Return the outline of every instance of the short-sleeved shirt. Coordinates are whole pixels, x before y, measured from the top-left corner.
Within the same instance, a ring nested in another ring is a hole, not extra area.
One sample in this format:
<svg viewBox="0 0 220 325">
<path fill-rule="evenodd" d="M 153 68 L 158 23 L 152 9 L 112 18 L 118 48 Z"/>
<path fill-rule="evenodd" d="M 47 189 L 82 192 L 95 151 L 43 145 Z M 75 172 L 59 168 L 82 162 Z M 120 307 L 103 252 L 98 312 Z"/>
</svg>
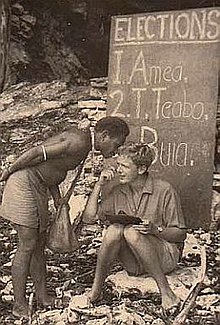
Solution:
<svg viewBox="0 0 220 325">
<path fill-rule="evenodd" d="M 162 229 L 170 227 L 186 228 L 178 194 L 177 194 L 172 185 L 167 182 L 160 179 L 154 178 L 148 175 L 140 196 L 138 204 L 134 203 L 132 188 L 127 184 L 120 184 L 114 187 L 107 197 L 101 204 L 97 215 L 102 219 L 105 214 L 117 214 L 121 211 L 128 215 L 134 215 L 141 218 L 144 221 L 150 221 Z"/>
</svg>

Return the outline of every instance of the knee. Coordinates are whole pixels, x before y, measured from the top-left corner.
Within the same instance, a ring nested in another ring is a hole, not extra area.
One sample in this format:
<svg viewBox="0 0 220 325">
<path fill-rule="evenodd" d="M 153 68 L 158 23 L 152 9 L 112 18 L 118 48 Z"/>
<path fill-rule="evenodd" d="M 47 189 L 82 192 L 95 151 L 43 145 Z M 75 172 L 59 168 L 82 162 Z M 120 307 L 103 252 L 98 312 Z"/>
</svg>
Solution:
<svg viewBox="0 0 220 325">
<path fill-rule="evenodd" d="M 112 224 L 114 225 L 110 225 L 107 230 L 103 240 L 105 243 L 109 243 L 116 242 L 120 241 L 123 235 L 123 231 L 124 227 L 122 225 L 118 224 Z"/>
<path fill-rule="evenodd" d="M 131 226 L 129 226 L 124 229 L 124 237 L 126 241 L 127 242 L 134 245 L 135 244 L 138 242 L 139 242 L 140 238 L 140 233 Z"/>
<path fill-rule="evenodd" d="M 29 238 L 23 239 L 19 242 L 19 246 L 20 250 L 22 250 L 24 252 L 32 252 L 36 249 L 38 241 L 37 238 L 33 237 L 34 238 Z"/>
</svg>

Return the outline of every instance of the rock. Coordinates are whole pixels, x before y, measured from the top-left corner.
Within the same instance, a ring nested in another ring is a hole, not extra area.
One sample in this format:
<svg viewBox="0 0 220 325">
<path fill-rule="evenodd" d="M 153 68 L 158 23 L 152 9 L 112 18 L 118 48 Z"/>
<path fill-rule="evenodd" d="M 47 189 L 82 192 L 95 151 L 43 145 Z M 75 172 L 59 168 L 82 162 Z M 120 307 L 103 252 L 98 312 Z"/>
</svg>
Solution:
<svg viewBox="0 0 220 325">
<path fill-rule="evenodd" d="M 85 207 L 88 197 L 84 195 L 72 195 L 69 202 L 70 208 L 70 218 L 72 224 L 78 215 L 79 216 L 83 211 Z"/>
<path fill-rule="evenodd" d="M 199 243 L 198 238 L 197 238 L 192 234 L 187 234 L 187 237 L 185 241 L 183 253 L 183 257 L 187 257 L 190 254 L 199 254 L 200 256 L 201 249 L 201 245 Z"/>
<path fill-rule="evenodd" d="M 116 324 L 127 325 L 131 325 L 129 324 L 136 325 L 145 325 L 145 322 L 141 316 L 136 313 L 132 310 L 128 308 L 123 304 L 118 307 L 114 307 L 113 310 L 113 320 L 116 321 Z"/>
<path fill-rule="evenodd" d="M 90 96 L 94 98 L 105 99 L 106 99 L 107 95 L 106 93 L 106 89 L 102 88 L 91 88 L 90 91 Z"/>
<path fill-rule="evenodd" d="M 152 322 L 152 325 L 165 325 L 165 323 L 159 318 L 155 320 Z"/>
<path fill-rule="evenodd" d="M 18 232 L 14 229 L 13 228 L 10 232 L 10 235 L 16 235 L 17 233 Z"/>
<path fill-rule="evenodd" d="M 108 82 L 108 78 L 106 77 L 101 77 L 97 78 L 91 78 L 90 81 L 90 85 L 95 88 L 102 88 L 107 89 Z"/>
<path fill-rule="evenodd" d="M 14 324 L 17 325 L 22 325 L 23 323 L 23 321 L 21 320 L 18 320 L 14 321 Z"/>
<path fill-rule="evenodd" d="M 90 320 L 86 322 L 86 325 L 109 325 L 109 322 L 107 317 L 100 319 Z"/>
<path fill-rule="evenodd" d="M 11 276 L 5 276 L 7 275 L 0 277 L 0 281 L 2 281 L 4 283 L 9 283 L 7 282 L 11 281 Z"/>
<path fill-rule="evenodd" d="M 146 316 L 145 314 L 143 318 L 145 322 L 145 324 L 151 324 L 153 320 L 153 316 L 148 314 L 146 314 Z"/>
<path fill-rule="evenodd" d="M 9 294 L 13 293 L 13 286 L 12 281 L 9 281 L 3 290 L 1 290 L 1 293 L 5 295 L 9 295 Z"/>
<path fill-rule="evenodd" d="M 69 322 L 72 323 L 76 323 L 78 322 L 78 318 L 79 318 L 77 313 L 68 308 L 68 315 L 67 317 Z"/>
<path fill-rule="evenodd" d="M 78 101 L 78 108 L 85 109 L 83 108 L 92 109 L 99 109 L 106 110 L 106 101 L 102 100 L 93 100 L 89 99 L 91 100 L 84 100 Z"/>
<path fill-rule="evenodd" d="M 87 108 L 82 108 L 82 112 L 86 114 L 90 120 L 94 121 L 95 120 L 99 120 L 104 117 L 106 117 L 106 110 L 93 109 Z"/>
<path fill-rule="evenodd" d="M 51 325 L 51 321 L 52 322 L 56 324 L 58 323 L 59 324 L 60 322 L 60 325 L 62 324 L 66 324 L 67 320 L 67 313 L 66 311 L 62 312 L 62 310 L 56 309 L 53 310 L 48 311 L 40 313 L 39 314 L 39 318 L 42 324 L 47 323 L 45 322 L 49 321 Z"/>
<path fill-rule="evenodd" d="M 73 297 L 72 298 L 69 304 L 70 311 L 71 310 L 77 310 L 81 309 L 86 308 L 89 306 L 89 302 L 88 298 L 85 294 L 83 295 L 76 295 Z"/>
<path fill-rule="evenodd" d="M 56 295 L 56 297 L 59 299 L 63 297 L 63 288 L 62 287 L 58 287 L 55 289 Z"/>
<path fill-rule="evenodd" d="M 96 307 L 94 307 L 91 305 L 89 300 L 87 294 L 83 293 L 85 294 L 77 295 L 73 296 L 69 304 L 68 309 L 77 312 L 82 313 L 89 316 L 96 317 L 103 317 L 111 313 L 111 310 L 109 306 L 103 305 Z"/>
<path fill-rule="evenodd" d="M 208 294 L 214 294 L 214 290 L 212 288 L 208 287 L 206 289 L 205 287 L 202 291 L 202 294 L 205 294 L 203 295 Z"/>
<path fill-rule="evenodd" d="M 55 266 L 51 265 L 48 265 L 47 267 L 48 271 L 50 271 L 54 273 L 58 273 L 62 271 L 62 268 L 60 267 Z"/>
<path fill-rule="evenodd" d="M 97 252 L 97 250 L 92 248 L 93 249 L 89 249 L 86 253 L 88 255 L 95 255 Z"/>
<path fill-rule="evenodd" d="M 2 299 L 3 302 L 13 302 L 14 300 L 14 296 L 10 295 L 2 295 L 1 299 Z"/>
<path fill-rule="evenodd" d="M 12 261 L 14 259 L 15 255 L 14 253 L 9 256 L 9 257 Z"/>
<path fill-rule="evenodd" d="M 199 306 L 204 306 L 204 308 L 208 310 L 213 305 L 219 302 L 219 295 L 215 294 L 208 294 L 206 295 L 201 295 L 197 297 L 197 304 L 201 305 Z"/>
<path fill-rule="evenodd" d="M 69 107 L 72 111 L 77 110 L 77 100 L 89 93 L 89 87 L 78 87 L 76 93 L 76 88 L 73 86 L 67 85 L 67 83 L 59 81 L 55 81 L 51 82 L 44 82 L 37 84 L 33 84 L 21 83 L 13 86 L 3 92 L 0 96 L 0 107 L 4 108 L 0 112 L 0 121 L 9 122 L 16 120 L 16 121 L 30 117 L 42 116 L 43 114 L 60 109 L 64 113 L 66 107 Z M 71 118 L 70 112 L 67 117 Z M 63 120 L 64 116 L 62 116 Z"/>
<path fill-rule="evenodd" d="M 129 276 L 125 270 L 124 270 L 111 275 L 107 278 L 108 283 L 112 286 L 114 291 L 119 295 L 123 293 L 132 293 L 133 291 L 137 292 L 138 291 L 143 297 L 150 293 L 159 293 L 156 283 L 152 277 L 140 276 L 136 277 L 132 276 Z M 183 268 L 181 267 L 167 276 L 168 281 L 172 289 L 177 295 L 179 297 L 184 300 L 189 292 L 189 289 L 197 280 L 200 269 L 199 267 L 189 267 Z"/>
<path fill-rule="evenodd" d="M 220 261 L 220 248 L 219 248 L 215 251 L 216 257 L 216 261 Z"/>
</svg>

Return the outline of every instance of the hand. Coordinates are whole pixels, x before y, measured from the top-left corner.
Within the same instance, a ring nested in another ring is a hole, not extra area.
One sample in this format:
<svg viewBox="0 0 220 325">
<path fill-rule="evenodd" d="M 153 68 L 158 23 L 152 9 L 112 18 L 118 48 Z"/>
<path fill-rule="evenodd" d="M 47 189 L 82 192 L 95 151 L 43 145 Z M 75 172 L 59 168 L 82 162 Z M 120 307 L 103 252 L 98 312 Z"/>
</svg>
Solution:
<svg viewBox="0 0 220 325">
<path fill-rule="evenodd" d="M 0 183 L 2 181 L 6 181 L 8 178 L 10 174 L 9 168 L 5 168 L 5 170 L 4 168 L 0 177 Z"/>
<path fill-rule="evenodd" d="M 138 225 L 133 225 L 132 227 L 136 230 L 140 232 L 141 234 L 145 235 L 149 234 L 157 236 L 159 233 L 158 228 L 151 222 L 145 222 L 145 223 Z"/>
<path fill-rule="evenodd" d="M 98 182 L 100 185 L 104 185 L 107 182 L 111 180 L 115 177 L 116 171 L 114 167 L 110 167 L 112 168 L 105 169 L 101 172 L 100 177 Z"/>
</svg>

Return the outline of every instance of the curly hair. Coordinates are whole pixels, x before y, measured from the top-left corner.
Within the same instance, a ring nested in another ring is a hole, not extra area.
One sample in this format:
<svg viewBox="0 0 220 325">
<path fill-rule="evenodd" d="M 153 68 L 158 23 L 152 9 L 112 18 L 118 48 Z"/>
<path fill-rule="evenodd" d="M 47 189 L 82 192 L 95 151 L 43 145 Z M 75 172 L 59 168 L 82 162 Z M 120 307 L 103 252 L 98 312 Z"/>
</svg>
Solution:
<svg viewBox="0 0 220 325">
<path fill-rule="evenodd" d="M 98 121 L 95 127 L 95 131 L 98 132 L 105 130 L 107 130 L 110 137 L 113 138 L 122 138 L 120 137 L 126 138 L 129 134 L 129 128 L 126 122 L 122 119 L 118 117 L 114 116 L 110 116 L 102 118 Z"/>
<path fill-rule="evenodd" d="M 142 143 L 136 143 L 132 142 L 121 146 L 118 150 L 119 157 L 120 156 L 125 156 L 131 158 L 132 161 L 138 166 L 143 166 L 143 165 L 149 168 L 152 163 L 154 159 L 154 156 L 153 151 L 149 146 L 148 144 Z"/>
</svg>

